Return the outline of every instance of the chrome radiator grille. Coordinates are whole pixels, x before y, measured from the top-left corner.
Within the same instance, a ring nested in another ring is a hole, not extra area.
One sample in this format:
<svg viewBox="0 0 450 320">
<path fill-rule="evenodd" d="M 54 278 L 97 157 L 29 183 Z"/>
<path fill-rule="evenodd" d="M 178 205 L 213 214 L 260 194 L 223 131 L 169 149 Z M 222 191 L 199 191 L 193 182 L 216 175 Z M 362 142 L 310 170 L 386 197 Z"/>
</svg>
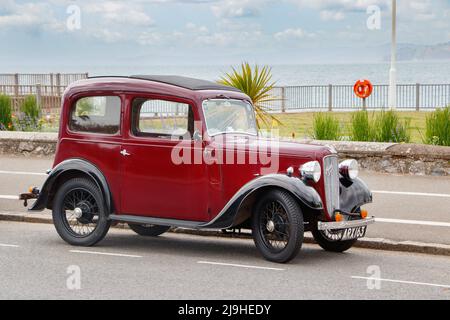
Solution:
<svg viewBox="0 0 450 320">
<path fill-rule="evenodd" d="M 340 195 L 339 188 L 340 184 L 339 179 L 339 175 L 338 160 L 337 156 L 328 156 L 323 159 L 324 183 L 326 200 L 326 204 L 327 210 L 330 216 L 333 216 L 333 212 L 337 209 L 339 209 Z"/>
</svg>

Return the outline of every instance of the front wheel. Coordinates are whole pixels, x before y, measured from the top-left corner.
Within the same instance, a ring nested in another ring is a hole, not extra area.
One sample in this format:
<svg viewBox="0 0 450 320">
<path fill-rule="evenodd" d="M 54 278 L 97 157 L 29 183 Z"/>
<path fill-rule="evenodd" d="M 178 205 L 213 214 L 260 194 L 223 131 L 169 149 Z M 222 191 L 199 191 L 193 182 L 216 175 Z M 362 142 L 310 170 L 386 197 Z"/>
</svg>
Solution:
<svg viewBox="0 0 450 320">
<path fill-rule="evenodd" d="M 129 224 L 130 229 L 134 231 L 136 233 L 141 236 L 150 237 L 156 237 L 166 232 L 171 228 L 166 226 L 150 225 L 145 225 Z"/>
<path fill-rule="evenodd" d="M 312 231 L 313 236 L 315 240 L 319 245 L 323 249 L 330 252 L 334 252 L 341 253 L 346 251 L 353 247 L 357 240 L 358 239 L 350 240 L 339 240 L 342 236 L 344 230 L 332 230 L 322 231 L 317 229 Z M 361 211 L 360 207 L 353 212 L 360 213 Z"/>
<path fill-rule="evenodd" d="M 289 193 L 279 190 L 272 190 L 264 195 L 262 200 L 256 205 L 252 219 L 252 228 L 254 241 L 259 251 L 267 260 L 279 263 L 286 263 L 296 257 L 300 250 L 302 245 L 304 234 L 304 223 L 302 211 L 298 203 Z"/>
<path fill-rule="evenodd" d="M 320 247 L 326 251 L 333 252 L 341 253 L 346 251 L 353 247 L 357 240 L 358 239 L 343 241 L 339 240 L 337 241 L 332 239 L 339 236 L 338 232 L 343 232 L 341 231 L 330 231 L 326 232 L 319 230 L 313 230 L 312 232 L 314 239 Z"/>
<path fill-rule="evenodd" d="M 61 238 L 71 245 L 82 246 L 93 246 L 105 237 L 110 227 L 111 223 L 108 218 L 103 196 L 97 186 L 90 180 L 83 178 L 74 178 L 64 183 L 57 192 L 54 199 L 52 212 L 54 225 Z"/>
</svg>

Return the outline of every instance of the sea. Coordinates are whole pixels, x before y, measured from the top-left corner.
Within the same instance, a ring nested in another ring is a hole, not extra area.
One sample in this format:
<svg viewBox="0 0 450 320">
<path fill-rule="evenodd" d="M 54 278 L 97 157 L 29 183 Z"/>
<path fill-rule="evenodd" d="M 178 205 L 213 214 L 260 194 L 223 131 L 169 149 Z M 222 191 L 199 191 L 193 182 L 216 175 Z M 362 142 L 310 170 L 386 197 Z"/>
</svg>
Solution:
<svg viewBox="0 0 450 320">
<path fill-rule="evenodd" d="M 352 84 L 359 79 L 368 79 L 374 84 L 388 84 L 390 63 L 368 63 L 366 64 L 305 64 L 271 65 L 273 78 L 277 85 L 282 86 L 338 84 Z M 0 70 L 0 73 L 12 72 L 25 73 L 81 73 L 88 72 L 90 76 L 102 76 L 107 75 L 124 76 L 140 74 L 165 75 L 180 75 L 210 80 L 218 80 L 221 76 L 230 71 L 232 66 L 228 65 L 133 65 L 93 65 L 49 66 L 42 65 L 24 69 L 18 68 L 11 70 Z M 399 84 L 450 84 L 450 61 L 436 61 L 434 62 L 398 62 L 397 67 L 397 78 Z"/>
</svg>

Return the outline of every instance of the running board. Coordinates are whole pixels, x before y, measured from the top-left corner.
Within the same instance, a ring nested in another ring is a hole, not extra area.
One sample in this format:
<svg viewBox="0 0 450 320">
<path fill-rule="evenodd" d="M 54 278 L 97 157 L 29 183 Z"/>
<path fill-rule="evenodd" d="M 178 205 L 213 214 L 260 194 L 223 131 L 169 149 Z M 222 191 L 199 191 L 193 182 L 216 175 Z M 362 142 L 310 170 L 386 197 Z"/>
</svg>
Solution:
<svg viewBox="0 0 450 320">
<path fill-rule="evenodd" d="M 136 224 L 148 224 L 162 226 L 177 227 L 181 228 L 194 229 L 199 229 L 205 226 L 205 223 L 201 222 L 179 220 L 148 217 L 135 216 L 125 215 L 115 215 L 113 214 L 109 216 L 109 220 L 115 221 Z"/>
</svg>

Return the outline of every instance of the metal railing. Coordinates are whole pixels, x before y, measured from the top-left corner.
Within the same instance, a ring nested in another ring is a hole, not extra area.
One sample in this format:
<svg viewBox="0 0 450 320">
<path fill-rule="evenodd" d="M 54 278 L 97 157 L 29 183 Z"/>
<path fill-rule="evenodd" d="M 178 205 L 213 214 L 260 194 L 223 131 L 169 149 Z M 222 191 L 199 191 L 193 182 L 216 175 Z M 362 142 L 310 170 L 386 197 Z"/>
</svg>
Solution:
<svg viewBox="0 0 450 320">
<path fill-rule="evenodd" d="M 13 74 L 0 74 L 0 94 L 5 94 L 11 96 L 12 105 L 14 112 L 17 112 L 27 96 L 34 95 L 39 106 L 40 106 L 44 113 L 59 113 L 62 95 L 67 86 L 76 81 L 88 78 L 88 73 L 73 73 L 63 74 L 59 73 L 39 74 L 22 74 L 17 73 Z"/>
<path fill-rule="evenodd" d="M 363 101 L 355 96 L 352 85 L 308 85 L 304 86 L 290 86 L 274 88 L 271 94 L 281 100 L 264 104 L 273 112 L 327 111 L 334 111 L 355 110 L 363 108 Z M 31 81 L 35 79 L 48 81 L 40 84 L 10 84 L 7 75 L 0 75 L 0 94 L 6 94 L 11 97 L 14 111 L 18 111 L 25 97 L 29 95 L 35 95 L 38 102 L 45 113 L 58 113 L 60 108 L 62 94 L 67 86 L 73 81 L 87 78 L 89 74 L 71 74 L 37 75 L 37 79 L 32 75 L 14 75 L 14 80 Z M 450 84 L 402 84 L 397 86 L 397 110 L 431 110 L 450 105 Z M 366 108 L 370 110 L 379 110 L 388 107 L 388 85 L 374 85 L 373 93 L 365 102 Z M 169 112 L 169 109 L 165 110 L 165 106 L 161 105 L 159 112 Z"/>
<path fill-rule="evenodd" d="M 67 86 L 59 85 L 61 86 L 52 85 L 54 86 L 48 85 L 39 85 L 41 84 L 33 85 L 0 85 L 0 93 L 6 94 L 12 96 L 18 96 L 35 95 L 39 94 L 45 96 L 61 96 Z"/>
<path fill-rule="evenodd" d="M 36 85 L 0 85 L 0 94 L 5 94 L 11 97 L 11 102 L 13 111 L 16 112 L 20 110 L 20 107 L 23 103 L 27 96 L 32 95 L 36 97 L 36 102 L 41 108 L 44 113 L 48 113 L 52 114 L 59 113 L 60 106 L 61 104 L 62 94 L 67 86 L 43 85 L 38 84 Z"/>
<path fill-rule="evenodd" d="M 72 83 L 76 81 L 88 78 L 89 74 L 87 73 L 68 73 L 64 74 L 60 73 L 38 74 L 22 74 L 17 73 L 13 74 L 0 74 L 0 84 L 5 85 L 32 85 L 39 84 L 49 86 L 67 86 Z"/>
<path fill-rule="evenodd" d="M 298 86 L 276 87 L 271 94 L 281 100 L 264 104 L 274 112 L 315 111 L 352 110 L 364 107 L 363 100 L 355 96 L 352 85 L 317 85 L 313 86 Z M 402 84 L 397 86 L 397 109 L 408 110 L 429 110 L 450 105 L 450 84 Z M 374 85 L 373 93 L 365 102 L 365 108 L 374 110 L 388 108 L 388 85 Z"/>
</svg>

